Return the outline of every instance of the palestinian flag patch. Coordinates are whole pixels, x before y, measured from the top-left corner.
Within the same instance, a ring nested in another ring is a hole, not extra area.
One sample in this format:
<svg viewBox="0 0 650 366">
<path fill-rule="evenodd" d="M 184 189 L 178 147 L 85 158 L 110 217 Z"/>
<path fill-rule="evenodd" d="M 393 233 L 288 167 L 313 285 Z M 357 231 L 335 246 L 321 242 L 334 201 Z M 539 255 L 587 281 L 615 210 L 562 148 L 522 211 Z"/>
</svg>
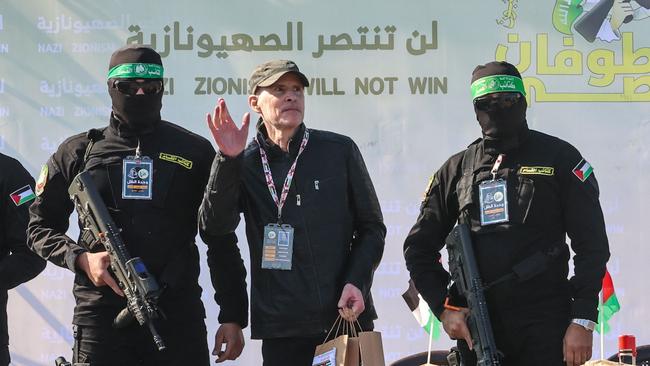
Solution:
<svg viewBox="0 0 650 366">
<path fill-rule="evenodd" d="M 593 172 L 593 167 L 585 159 L 581 159 L 581 161 L 574 167 L 573 172 L 574 175 L 583 182 L 585 182 Z"/>
<path fill-rule="evenodd" d="M 36 197 L 34 192 L 31 187 L 31 186 L 27 185 L 11 193 L 10 197 L 16 206 L 19 206 L 32 200 Z"/>
<path fill-rule="evenodd" d="M 43 193 L 48 177 L 48 167 L 46 163 L 42 168 L 38 179 L 36 183 L 36 195 L 39 196 Z"/>
</svg>

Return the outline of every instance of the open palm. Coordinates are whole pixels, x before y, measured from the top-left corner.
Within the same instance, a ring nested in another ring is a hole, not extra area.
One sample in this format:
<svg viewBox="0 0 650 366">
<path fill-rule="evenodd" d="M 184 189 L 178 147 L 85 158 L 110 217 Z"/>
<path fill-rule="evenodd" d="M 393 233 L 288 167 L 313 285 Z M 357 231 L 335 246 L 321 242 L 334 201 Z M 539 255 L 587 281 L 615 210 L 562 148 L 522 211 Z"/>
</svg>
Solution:
<svg viewBox="0 0 650 366">
<path fill-rule="evenodd" d="M 250 114 L 246 112 L 242 118 L 242 125 L 239 129 L 231 117 L 224 99 L 219 98 L 215 107 L 213 115 L 207 114 L 206 119 L 208 126 L 221 153 L 229 157 L 236 157 L 245 149 L 250 119 Z"/>
</svg>

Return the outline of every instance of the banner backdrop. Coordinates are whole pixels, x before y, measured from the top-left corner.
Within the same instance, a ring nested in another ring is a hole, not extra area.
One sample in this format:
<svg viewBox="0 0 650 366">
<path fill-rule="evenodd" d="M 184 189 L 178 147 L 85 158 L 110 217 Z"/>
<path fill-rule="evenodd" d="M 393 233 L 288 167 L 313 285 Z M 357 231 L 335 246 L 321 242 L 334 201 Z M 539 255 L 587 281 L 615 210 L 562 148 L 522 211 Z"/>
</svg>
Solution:
<svg viewBox="0 0 650 366">
<path fill-rule="evenodd" d="M 469 81 L 474 66 L 496 59 L 507 60 L 520 67 L 528 94 L 528 126 L 573 143 L 596 169 L 612 254 L 609 266 L 622 309 L 610 320 L 611 331 L 605 337 L 605 354 L 616 352 L 616 337 L 623 333 L 635 334 L 639 345 L 650 343 L 648 288 L 649 229 L 644 217 L 649 205 L 650 77 L 650 5 L 647 0 L 587 0 L 525 1 L 521 0 L 411 1 L 274 0 L 260 1 L 197 0 L 180 2 L 163 1 L 3 0 L 0 4 L 0 152 L 18 158 L 33 175 L 67 136 L 106 125 L 111 106 L 105 81 L 111 52 L 125 43 L 148 43 L 162 54 L 166 78 L 162 117 L 209 138 L 204 115 L 212 110 L 218 97 L 225 97 L 236 121 L 247 111 L 247 78 L 255 65 L 273 58 L 293 59 L 312 82 L 306 93 L 306 126 L 325 129 L 351 136 L 359 144 L 379 196 L 388 230 L 385 255 L 375 275 L 373 293 L 380 318 L 376 323 L 383 336 L 387 362 L 427 349 L 427 337 L 400 296 L 409 285 L 401 246 L 419 211 L 421 198 L 429 177 L 449 157 L 481 135 L 470 100 Z M 10 292 L 9 311 L 12 356 L 14 365 L 51 365 L 57 355 L 71 355 L 72 272 L 51 265 L 38 278 Z M 211 347 L 216 329 L 218 312 L 205 263 L 205 246 L 197 239 L 203 255 L 202 283 Z M 247 346 L 236 365 L 260 365 L 260 341 L 251 341 L 247 332 Z M 444 336 L 434 342 L 434 349 L 447 349 L 453 344 Z M 244 231 L 239 229 L 240 247 L 248 258 Z M 76 221 L 73 216 L 69 236 L 77 237 Z M 596 339 L 593 354 L 598 355 L 601 349 Z"/>
</svg>

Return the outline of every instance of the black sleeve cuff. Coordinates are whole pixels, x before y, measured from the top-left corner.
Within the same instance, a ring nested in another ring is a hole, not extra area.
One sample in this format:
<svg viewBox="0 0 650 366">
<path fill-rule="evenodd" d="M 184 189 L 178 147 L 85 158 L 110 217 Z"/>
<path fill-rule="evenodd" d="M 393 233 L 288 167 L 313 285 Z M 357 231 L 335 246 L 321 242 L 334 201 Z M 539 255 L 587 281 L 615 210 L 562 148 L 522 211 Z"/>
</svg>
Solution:
<svg viewBox="0 0 650 366">
<path fill-rule="evenodd" d="M 66 252 L 65 257 L 65 263 L 66 265 L 71 271 L 76 273 L 78 269 L 77 270 L 76 264 L 76 260 L 79 255 L 84 252 L 87 252 L 87 250 L 76 244 L 70 246 Z"/>
<path fill-rule="evenodd" d="M 247 327 L 248 323 L 248 302 L 245 300 L 242 302 L 241 300 L 237 302 L 229 305 L 222 305 L 218 316 L 218 320 L 220 324 L 229 323 L 236 323 L 243 329 Z M 243 298 L 247 299 L 247 297 Z"/>
<path fill-rule="evenodd" d="M 574 299 L 571 308 L 571 318 L 583 319 L 587 319 L 592 321 L 597 322 L 598 313 L 597 300 L 578 299 Z"/>
</svg>

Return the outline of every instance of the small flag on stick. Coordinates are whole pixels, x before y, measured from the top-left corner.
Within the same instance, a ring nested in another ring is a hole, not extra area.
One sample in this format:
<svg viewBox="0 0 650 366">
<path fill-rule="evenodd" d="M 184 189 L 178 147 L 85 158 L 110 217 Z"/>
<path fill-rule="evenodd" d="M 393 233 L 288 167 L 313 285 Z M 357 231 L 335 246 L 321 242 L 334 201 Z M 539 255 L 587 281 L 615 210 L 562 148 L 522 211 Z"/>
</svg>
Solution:
<svg viewBox="0 0 650 366">
<path fill-rule="evenodd" d="M 404 299 L 416 320 L 425 331 L 430 334 L 432 338 L 437 340 L 440 336 L 441 324 L 439 320 L 434 315 L 426 302 L 415 287 L 413 281 L 409 279 L 409 287 L 406 292 L 402 296 Z"/>
<path fill-rule="evenodd" d="M 596 330 L 600 332 L 602 328 L 603 333 L 607 333 L 610 328 L 607 322 L 614 314 L 620 310 L 620 305 L 616 296 L 612 279 L 610 273 L 606 270 L 605 274 L 602 281 L 602 287 L 599 307 L 598 324 Z"/>
</svg>

